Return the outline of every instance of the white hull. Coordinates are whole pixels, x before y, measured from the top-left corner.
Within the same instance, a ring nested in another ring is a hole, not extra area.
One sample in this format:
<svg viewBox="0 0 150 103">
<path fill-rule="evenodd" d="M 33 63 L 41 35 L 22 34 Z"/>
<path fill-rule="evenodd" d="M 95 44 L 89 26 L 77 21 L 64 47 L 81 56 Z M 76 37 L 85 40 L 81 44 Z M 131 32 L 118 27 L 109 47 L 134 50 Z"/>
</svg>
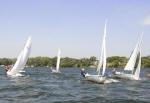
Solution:
<svg viewBox="0 0 150 103">
<path fill-rule="evenodd" d="M 92 82 L 101 83 L 103 84 L 105 81 L 105 77 L 104 77 L 97 75 L 88 75 L 84 78 L 87 78 L 85 79 Z"/>
<path fill-rule="evenodd" d="M 61 73 L 61 72 L 53 69 L 52 72 L 53 73 Z"/>
<path fill-rule="evenodd" d="M 114 75 L 114 77 L 120 79 L 133 80 L 139 80 L 141 79 L 137 78 L 132 74 L 116 74 L 118 75 Z"/>
<path fill-rule="evenodd" d="M 25 76 L 20 73 L 18 73 L 12 74 L 11 72 L 7 72 L 7 75 L 10 77 L 21 77 Z"/>
</svg>

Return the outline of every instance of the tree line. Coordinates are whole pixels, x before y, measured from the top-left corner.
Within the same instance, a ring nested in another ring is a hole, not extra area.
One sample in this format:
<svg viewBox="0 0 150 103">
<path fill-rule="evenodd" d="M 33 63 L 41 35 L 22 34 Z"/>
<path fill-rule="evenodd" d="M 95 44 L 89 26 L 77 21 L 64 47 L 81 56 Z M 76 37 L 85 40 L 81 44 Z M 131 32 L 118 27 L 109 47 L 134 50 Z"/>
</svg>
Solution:
<svg viewBox="0 0 150 103">
<path fill-rule="evenodd" d="M 98 64 L 98 59 L 97 61 L 96 57 L 93 56 L 89 58 L 83 58 L 79 59 L 66 57 L 62 58 L 61 57 L 61 61 L 60 66 L 63 67 L 73 67 L 77 68 L 79 67 L 84 68 L 91 67 L 96 68 Z M 57 57 L 50 58 L 48 57 L 35 57 L 33 58 L 29 58 L 26 65 L 28 66 L 35 67 L 56 67 Z M 114 68 L 112 67 L 119 68 L 124 68 L 127 62 L 128 62 L 128 58 L 124 57 L 116 56 L 111 56 L 113 57 L 108 57 L 107 60 L 107 67 L 110 68 Z M 4 65 L 3 66 L 15 64 L 16 60 L 16 58 L 0 58 L 0 65 Z M 145 68 L 150 68 L 150 56 L 145 56 L 147 57 L 142 57 L 142 67 Z"/>
</svg>

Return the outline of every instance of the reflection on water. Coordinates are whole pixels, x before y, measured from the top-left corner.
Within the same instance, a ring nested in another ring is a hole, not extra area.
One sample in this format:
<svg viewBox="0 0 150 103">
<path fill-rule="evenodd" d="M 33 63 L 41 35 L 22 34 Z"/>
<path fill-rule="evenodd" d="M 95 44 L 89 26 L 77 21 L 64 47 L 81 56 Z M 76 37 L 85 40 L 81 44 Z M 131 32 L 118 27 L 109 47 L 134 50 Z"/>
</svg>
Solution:
<svg viewBox="0 0 150 103">
<path fill-rule="evenodd" d="M 149 103 L 150 99 L 150 78 L 147 78 L 144 76 L 146 72 L 150 73 L 150 69 L 143 69 L 141 75 L 143 80 L 139 81 L 132 81 L 122 80 L 118 82 L 105 84 L 98 84 L 86 81 L 80 76 L 80 69 L 74 68 L 62 68 L 61 70 L 62 74 L 52 74 L 48 68 L 27 68 L 26 71 L 26 75 L 25 77 L 13 78 L 7 77 L 4 69 L 0 67 L 0 77 L 1 81 L 0 86 L 0 103 L 10 103 L 14 102 L 23 103 Z M 87 69 L 88 72 L 92 74 L 95 73 L 95 69 Z M 107 73 L 110 73 L 111 71 L 112 70 L 108 69 Z M 111 79 L 110 78 L 109 82 L 113 80 Z"/>
</svg>

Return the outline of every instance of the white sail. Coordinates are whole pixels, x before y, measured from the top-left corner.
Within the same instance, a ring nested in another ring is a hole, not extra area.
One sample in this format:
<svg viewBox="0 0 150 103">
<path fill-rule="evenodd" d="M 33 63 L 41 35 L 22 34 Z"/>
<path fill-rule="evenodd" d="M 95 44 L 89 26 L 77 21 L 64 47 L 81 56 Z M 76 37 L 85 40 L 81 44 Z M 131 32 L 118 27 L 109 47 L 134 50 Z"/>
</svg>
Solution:
<svg viewBox="0 0 150 103">
<path fill-rule="evenodd" d="M 142 34 L 133 52 L 125 68 L 125 70 L 131 70 L 132 71 L 131 75 L 130 73 L 126 74 L 127 73 L 122 73 L 115 75 L 115 77 L 124 79 L 135 80 L 139 80 L 140 75 L 141 63 L 141 44 L 143 33 Z M 138 66 L 137 67 L 135 71 L 135 72 L 134 74 L 134 69 L 136 61 L 138 56 L 139 56 Z"/>
<path fill-rule="evenodd" d="M 139 62 L 134 75 L 137 80 L 139 80 L 141 67 L 141 45 L 143 34 L 143 32 L 139 41 L 139 49 L 138 47 L 139 51 Z"/>
<path fill-rule="evenodd" d="M 104 76 L 106 68 L 106 42 L 104 42 L 104 52 L 103 59 L 104 57 L 103 62 L 103 69 L 102 76 Z M 105 39 L 105 41 L 106 41 L 106 40 Z"/>
<path fill-rule="evenodd" d="M 23 61 L 23 65 L 25 65 L 27 61 L 31 51 L 31 37 L 29 37 L 27 42 L 24 48 L 23 59 L 24 63 Z"/>
<path fill-rule="evenodd" d="M 97 71 L 100 75 L 100 70 L 102 66 L 103 62 L 103 50 L 104 52 L 103 48 L 104 50 L 103 46 L 103 42 L 102 45 L 101 53 L 98 65 L 97 70 Z"/>
<path fill-rule="evenodd" d="M 57 60 L 56 71 L 59 72 L 60 61 L 61 57 L 60 54 L 61 56 L 61 50 L 59 48 L 58 51 Z"/>
<path fill-rule="evenodd" d="M 139 62 L 136 70 L 134 76 L 138 81 L 140 76 L 141 63 L 141 51 L 139 51 Z"/>
<path fill-rule="evenodd" d="M 136 45 L 136 46 L 127 64 L 124 69 L 125 70 L 132 71 L 133 74 L 134 67 L 136 62 L 137 56 L 139 52 L 139 46 L 140 46 L 143 34 L 143 32 L 137 44 Z"/>
<path fill-rule="evenodd" d="M 107 21 L 105 21 L 104 34 L 102 44 L 102 46 L 100 58 L 97 70 L 98 71 L 98 75 L 102 74 L 101 75 L 103 76 L 105 74 L 106 64 L 106 31 Z M 103 64 L 103 68 L 102 73 L 101 72 L 101 68 L 102 70 L 101 66 L 102 67 Z"/>
<path fill-rule="evenodd" d="M 29 37 L 24 47 L 24 48 L 19 55 L 15 64 L 11 71 L 10 70 L 9 74 L 13 75 L 17 73 L 24 68 L 25 65 L 29 57 L 29 56 L 31 49 L 31 37 Z"/>
<path fill-rule="evenodd" d="M 16 69 L 13 68 L 17 68 L 17 67 L 21 69 L 22 69 L 22 61 L 21 63 L 22 59 L 22 56 L 23 52 L 22 50 L 17 59 L 17 60 L 10 73 L 13 74 L 17 73 L 19 71 Z"/>
<path fill-rule="evenodd" d="M 124 70 L 133 71 L 134 69 L 134 68 L 136 61 L 138 50 L 138 45 L 137 43 L 136 47 L 133 52 L 127 64 L 124 69 Z"/>
</svg>

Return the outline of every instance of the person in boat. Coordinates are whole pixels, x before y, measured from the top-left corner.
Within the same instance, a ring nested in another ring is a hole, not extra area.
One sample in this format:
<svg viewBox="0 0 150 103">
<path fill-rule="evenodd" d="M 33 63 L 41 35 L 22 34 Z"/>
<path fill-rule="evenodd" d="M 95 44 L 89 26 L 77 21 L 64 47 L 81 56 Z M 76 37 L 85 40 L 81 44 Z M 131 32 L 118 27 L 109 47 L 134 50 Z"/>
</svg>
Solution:
<svg viewBox="0 0 150 103">
<path fill-rule="evenodd" d="M 7 71 L 11 71 L 11 67 L 9 65 L 5 67 L 6 72 Z"/>
<path fill-rule="evenodd" d="M 112 73 L 114 75 L 116 75 L 116 68 L 113 68 Z"/>
<path fill-rule="evenodd" d="M 85 76 L 89 74 L 88 73 L 87 74 L 84 68 L 82 68 L 81 70 L 81 74 L 83 77 L 87 77 Z"/>
<path fill-rule="evenodd" d="M 122 72 L 117 72 L 116 68 L 113 68 L 112 73 L 114 75 L 119 75 L 124 73 Z"/>
</svg>

